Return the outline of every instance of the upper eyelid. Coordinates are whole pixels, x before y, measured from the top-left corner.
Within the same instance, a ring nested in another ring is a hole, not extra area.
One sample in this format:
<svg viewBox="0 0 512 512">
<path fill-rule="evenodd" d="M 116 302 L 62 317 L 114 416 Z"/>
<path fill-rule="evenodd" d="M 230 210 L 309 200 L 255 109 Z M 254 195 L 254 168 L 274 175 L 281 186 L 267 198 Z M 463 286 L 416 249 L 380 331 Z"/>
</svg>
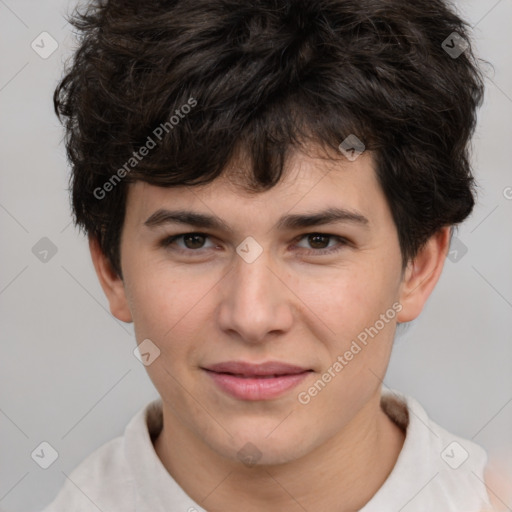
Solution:
<svg viewBox="0 0 512 512">
<path fill-rule="evenodd" d="M 217 238 L 217 236 L 212 234 L 200 231 L 186 231 L 188 232 L 179 233 L 172 235 L 166 236 L 163 238 L 164 240 L 173 238 L 177 238 L 182 237 L 188 235 L 197 235 L 204 236 L 210 238 Z M 332 233 L 325 232 L 321 231 L 308 231 L 300 234 L 295 237 L 295 239 L 299 239 L 311 235 L 317 235 L 335 237 L 345 239 L 346 237 Z"/>
</svg>

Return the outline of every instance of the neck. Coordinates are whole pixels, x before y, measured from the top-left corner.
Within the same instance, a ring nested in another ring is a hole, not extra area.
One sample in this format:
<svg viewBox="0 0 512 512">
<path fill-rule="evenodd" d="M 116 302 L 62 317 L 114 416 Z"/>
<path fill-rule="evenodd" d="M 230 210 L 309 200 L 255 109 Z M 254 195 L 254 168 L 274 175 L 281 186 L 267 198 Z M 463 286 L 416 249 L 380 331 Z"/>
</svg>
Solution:
<svg viewBox="0 0 512 512">
<path fill-rule="evenodd" d="M 247 467 L 240 462 L 223 457 L 214 451 L 183 426 L 164 405 L 164 427 L 155 442 L 155 449 L 163 464 L 171 475 L 191 498 L 210 512 L 233 512 L 239 510 L 242 502 L 244 511 L 251 512 L 265 510 L 270 512 L 303 510 L 350 512 L 359 511 L 375 494 L 393 469 L 404 442 L 404 434 L 380 408 L 380 389 L 378 394 L 368 403 L 348 425 L 322 445 L 299 459 L 283 464 Z"/>
</svg>

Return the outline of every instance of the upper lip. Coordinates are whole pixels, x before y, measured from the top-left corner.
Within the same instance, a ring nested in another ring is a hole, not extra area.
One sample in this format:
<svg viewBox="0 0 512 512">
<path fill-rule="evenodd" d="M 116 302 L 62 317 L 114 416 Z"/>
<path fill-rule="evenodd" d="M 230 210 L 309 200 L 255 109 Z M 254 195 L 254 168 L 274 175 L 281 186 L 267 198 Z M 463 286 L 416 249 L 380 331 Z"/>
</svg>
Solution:
<svg viewBox="0 0 512 512">
<path fill-rule="evenodd" d="M 204 369 L 218 373 L 228 373 L 237 375 L 250 376 L 286 375 L 297 374 L 311 370 L 309 369 L 277 361 L 271 361 L 257 364 L 253 364 L 241 361 L 228 361 L 211 365 L 204 368 Z"/>
</svg>

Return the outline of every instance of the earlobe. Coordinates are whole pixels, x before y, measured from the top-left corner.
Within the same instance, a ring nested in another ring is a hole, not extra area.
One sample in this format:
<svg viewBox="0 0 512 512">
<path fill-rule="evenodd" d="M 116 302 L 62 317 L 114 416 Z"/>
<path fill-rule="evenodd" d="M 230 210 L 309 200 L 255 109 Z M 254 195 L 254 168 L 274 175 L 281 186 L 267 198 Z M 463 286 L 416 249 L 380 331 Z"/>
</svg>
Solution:
<svg viewBox="0 0 512 512">
<path fill-rule="evenodd" d="M 132 322 L 132 318 L 125 292 L 124 282 L 115 271 L 107 258 L 102 251 L 96 238 L 89 236 L 89 246 L 92 260 L 101 286 L 109 302 L 111 313 L 118 319 L 127 323 Z"/>
<path fill-rule="evenodd" d="M 439 279 L 442 271 L 449 246 L 450 240 L 450 227 L 443 227 L 430 238 L 418 252 L 414 260 L 410 261 L 404 273 L 400 294 L 400 302 L 403 308 L 397 316 L 397 321 L 401 323 L 411 321 L 419 316 L 427 300 Z"/>
</svg>

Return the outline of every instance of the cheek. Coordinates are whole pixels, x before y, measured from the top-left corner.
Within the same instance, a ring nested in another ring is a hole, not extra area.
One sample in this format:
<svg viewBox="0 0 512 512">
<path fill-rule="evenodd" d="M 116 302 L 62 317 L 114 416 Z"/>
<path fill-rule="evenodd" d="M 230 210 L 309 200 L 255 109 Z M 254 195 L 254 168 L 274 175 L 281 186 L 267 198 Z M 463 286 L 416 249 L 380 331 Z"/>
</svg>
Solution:
<svg viewBox="0 0 512 512">
<path fill-rule="evenodd" d="M 150 272 L 148 267 L 139 273 L 129 275 L 132 279 L 129 288 L 130 302 L 133 306 L 133 318 L 136 341 L 139 343 L 148 338 L 159 348 L 159 356 L 146 369 L 148 375 L 161 395 L 171 399 L 178 409 L 181 403 L 180 382 L 187 382 L 197 347 L 194 341 L 202 339 L 199 330 L 203 324 L 197 318 L 205 314 L 206 300 L 202 300 L 210 287 L 203 281 L 176 277 L 176 273 L 161 269 Z"/>
<path fill-rule="evenodd" d="M 331 274 L 331 278 L 316 282 L 315 287 L 310 289 L 304 286 L 301 292 L 301 297 L 323 322 L 318 323 L 318 318 L 310 313 L 312 329 L 316 338 L 321 341 L 323 349 L 319 351 L 319 346 L 314 347 L 317 354 L 322 354 L 322 369 L 317 380 L 308 388 L 299 389 L 303 400 L 310 400 L 307 410 L 321 416 L 327 411 L 332 414 L 333 424 L 339 425 L 348 418 L 347 411 L 357 411 L 373 395 L 384 376 L 388 364 L 395 332 L 396 312 L 394 308 L 396 282 L 390 274 L 385 275 L 380 269 L 370 266 L 357 270 L 353 268 Z M 319 330 L 319 324 L 325 326 Z"/>
<path fill-rule="evenodd" d="M 309 327 L 317 334 L 320 339 L 338 339 L 342 345 L 350 338 L 354 337 L 366 327 L 371 325 L 392 306 L 398 295 L 398 278 L 395 272 L 385 272 L 376 265 L 369 264 L 364 266 L 334 269 L 327 274 L 296 281 L 294 291 L 303 304 L 303 318 L 309 318 Z"/>
<path fill-rule="evenodd" d="M 194 340 L 197 336 L 197 332 L 203 324 L 202 319 L 208 317 L 208 307 L 211 311 L 211 303 L 218 277 L 205 272 L 201 274 L 186 272 L 179 268 L 157 263 L 136 266 L 129 275 L 130 286 L 128 290 L 137 341 L 150 338 L 160 347 L 169 352 L 174 352 L 189 347 L 190 343 L 183 343 L 184 340 Z"/>
</svg>

